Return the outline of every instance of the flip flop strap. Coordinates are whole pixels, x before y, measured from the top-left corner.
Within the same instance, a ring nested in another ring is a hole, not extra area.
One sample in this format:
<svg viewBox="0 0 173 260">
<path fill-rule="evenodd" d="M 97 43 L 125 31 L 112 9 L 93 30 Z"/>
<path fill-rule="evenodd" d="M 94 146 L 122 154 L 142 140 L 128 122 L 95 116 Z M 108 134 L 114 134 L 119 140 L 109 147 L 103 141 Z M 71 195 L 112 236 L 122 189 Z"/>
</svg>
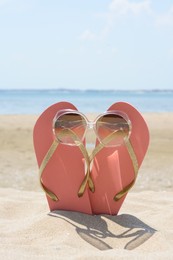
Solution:
<svg viewBox="0 0 173 260">
<path fill-rule="evenodd" d="M 132 188 L 135 183 L 137 176 L 139 168 L 139 167 L 136 155 L 130 140 L 127 140 L 125 144 L 127 149 L 133 165 L 134 171 L 134 179 L 131 183 L 126 186 L 119 192 L 114 196 L 114 200 L 117 201 L 121 199 L 124 195 L 128 193 L 128 191 Z"/>
<path fill-rule="evenodd" d="M 95 190 L 94 184 L 90 175 L 90 161 L 87 150 L 83 143 L 77 135 L 76 133 L 69 129 L 63 129 L 60 134 L 62 135 L 66 135 L 71 136 L 71 137 L 74 141 L 76 146 L 79 147 L 79 148 L 83 155 L 86 163 L 87 168 L 85 176 L 81 186 L 80 187 L 78 193 L 78 197 L 82 197 L 86 189 L 87 184 L 92 192 L 96 191 Z"/>
<path fill-rule="evenodd" d="M 127 150 L 131 159 L 133 165 L 134 171 L 135 174 L 134 179 L 131 183 L 126 186 L 119 192 L 115 195 L 113 199 L 116 201 L 117 201 L 123 197 L 132 187 L 134 184 L 136 180 L 139 167 L 138 164 L 137 158 L 134 150 L 130 140 L 126 140 L 125 143 Z M 90 164 L 98 152 L 99 152 L 103 149 L 104 145 L 101 143 L 99 143 L 95 148 L 91 154 L 89 158 Z M 109 135 L 104 139 L 104 143 L 107 144 L 116 137 L 117 133 L 117 130 L 116 132 L 112 133 Z M 84 181 L 83 181 L 81 186 L 84 185 Z M 122 131 L 121 129 L 120 131 Z"/>
<path fill-rule="evenodd" d="M 68 129 L 65 129 L 61 131 L 60 135 L 63 136 L 67 135 L 71 137 L 74 141 L 74 142 L 79 148 L 83 155 L 84 156 L 87 168 L 87 171 L 83 182 L 84 184 L 80 186 L 80 188 L 78 192 L 78 196 L 81 197 L 83 194 L 86 188 L 86 184 L 88 183 L 89 187 L 92 192 L 94 192 L 94 184 L 90 176 L 90 163 L 88 154 L 86 149 L 84 145 L 78 137 L 72 130 Z M 39 179 L 41 187 L 47 195 L 48 196 L 54 201 L 58 201 L 59 200 L 58 197 L 43 184 L 42 175 L 43 172 L 47 165 L 49 161 L 53 155 L 59 144 L 59 142 L 58 140 L 54 140 L 51 146 L 43 159 L 43 160 L 40 166 L 39 173 Z"/>
<path fill-rule="evenodd" d="M 43 159 L 43 160 L 41 164 L 39 170 L 39 179 L 41 187 L 43 190 L 47 195 L 48 196 L 54 201 L 58 201 L 59 200 L 58 197 L 43 184 L 42 175 L 43 172 L 52 156 L 57 148 L 59 144 L 60 143 L 56 140 L 54 140 L 47 153 Z"/>
</svg>

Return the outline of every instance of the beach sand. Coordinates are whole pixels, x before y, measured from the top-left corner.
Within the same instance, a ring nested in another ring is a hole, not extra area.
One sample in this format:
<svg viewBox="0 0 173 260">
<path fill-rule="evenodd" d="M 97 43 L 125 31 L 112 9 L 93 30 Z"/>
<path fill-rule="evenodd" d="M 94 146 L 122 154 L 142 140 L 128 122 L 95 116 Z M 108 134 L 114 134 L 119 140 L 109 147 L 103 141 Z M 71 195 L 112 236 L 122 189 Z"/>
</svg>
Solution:
<svg viewBox="0 0 173 260">
<path fill-rule="evenodd" d="M 38 180 L 38 170 L 32 142 L 32 132 L 37 116 L 35 115 L 0 115 L 0 234 L 0 253 L 1 259 L 120 259 L 140 259 L 173 259 L 173 167 L 172 161 L 173 149 L 173 113 L 148 113 L 143 115 L 147 122 L 149 127 L 151 140 L 148 152 L 140 169 L 138 177 L 135 185 L 128 195 L 117 217 L 104 215 L 96 216 L 90 216 L 80 213 L 60 211 L 50 214 L 45 196 L 40 188 Z"/>
</svg>

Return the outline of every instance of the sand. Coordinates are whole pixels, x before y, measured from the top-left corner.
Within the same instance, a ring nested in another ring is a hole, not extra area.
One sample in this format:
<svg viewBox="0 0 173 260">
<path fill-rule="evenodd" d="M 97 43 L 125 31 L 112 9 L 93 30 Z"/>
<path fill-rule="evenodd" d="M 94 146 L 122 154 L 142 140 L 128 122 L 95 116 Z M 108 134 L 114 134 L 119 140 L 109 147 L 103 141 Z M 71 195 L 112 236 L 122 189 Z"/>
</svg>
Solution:
<svg viewBox="0 0 173 260">
<path fill-rule="evenodd" d="M 60 211 L 56 212 L 50 214 L 45 196 L 40 188 L 38 180 L 38 171 L 32 141 L 32 130 L 37 117 L 36 115 L 0 115 L 0 227 L 0 253 L 1 259 L 120 259 L 140 259 L 172 259 L 173 255 L 173 168 L 172 160 L 173 150 L 173 113 L 149 113 L 144 115 L 149 127 L 151 139 L 149 149 L 141 168 L 135 185 L 128 195 L 117 217 L 104 215 L 96 216 L 89 216 L 81 213 Z"/>
</svg>

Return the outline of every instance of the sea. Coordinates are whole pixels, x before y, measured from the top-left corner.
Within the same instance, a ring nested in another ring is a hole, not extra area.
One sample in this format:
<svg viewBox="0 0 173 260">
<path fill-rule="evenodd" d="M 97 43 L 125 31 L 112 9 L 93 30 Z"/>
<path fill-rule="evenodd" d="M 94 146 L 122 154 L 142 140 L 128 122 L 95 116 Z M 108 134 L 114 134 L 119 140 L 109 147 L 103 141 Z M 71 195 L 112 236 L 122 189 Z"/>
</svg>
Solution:
<svg viewBox="0 0 173 260">
<path fill-rule="evenodd" d="M 86 113 L 101 113 L 107 110 L 113 103 L 121 101 L 127 102 L 131 104 L 137 108 L 141 112 L 173 112 L 173 90 L 106 90 L 88 90 L 66 89 L 27 89 L 21 89 L 11 90 L 0 90 L 0 114 L 39 114 L 43 112 L 46 108 L 55 103 L 63 101 L 67 101 L 73 103 L 81 112 Z"/>
</svg>

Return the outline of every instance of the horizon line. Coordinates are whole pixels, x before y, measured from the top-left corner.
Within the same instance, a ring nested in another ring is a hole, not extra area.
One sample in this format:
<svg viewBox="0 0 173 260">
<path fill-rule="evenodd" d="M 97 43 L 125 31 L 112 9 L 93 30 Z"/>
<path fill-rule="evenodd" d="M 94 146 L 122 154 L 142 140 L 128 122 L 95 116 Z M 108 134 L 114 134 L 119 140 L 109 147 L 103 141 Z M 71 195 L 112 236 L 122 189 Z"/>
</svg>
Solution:
<svg viewBox="0 0 173 260">
<path fill-rule="evenodd" d="M 89 89 L 91 88 L 86 89 L 72 88 L 0 88 L 0 91 L 21 91 L 53 91 L 77 91 L 84 92 L 91 91 L 95 92 L 94 91 L 98 92 L 113 91 L 128 92 L 126 91 L 132 92 L 136 91 L 141 92 L 160 92 L 164 91 L 165 92 L 169 91 L 173 91 L 173 87 L 172 89 L 166 88 L 160 89 L 162 88 L 156 88 L 150 89 L 146 88 L 136 89 L 111 89 L 113 88 L 107 89 L 99 89 L 95 88 Z"/>
</svg>

